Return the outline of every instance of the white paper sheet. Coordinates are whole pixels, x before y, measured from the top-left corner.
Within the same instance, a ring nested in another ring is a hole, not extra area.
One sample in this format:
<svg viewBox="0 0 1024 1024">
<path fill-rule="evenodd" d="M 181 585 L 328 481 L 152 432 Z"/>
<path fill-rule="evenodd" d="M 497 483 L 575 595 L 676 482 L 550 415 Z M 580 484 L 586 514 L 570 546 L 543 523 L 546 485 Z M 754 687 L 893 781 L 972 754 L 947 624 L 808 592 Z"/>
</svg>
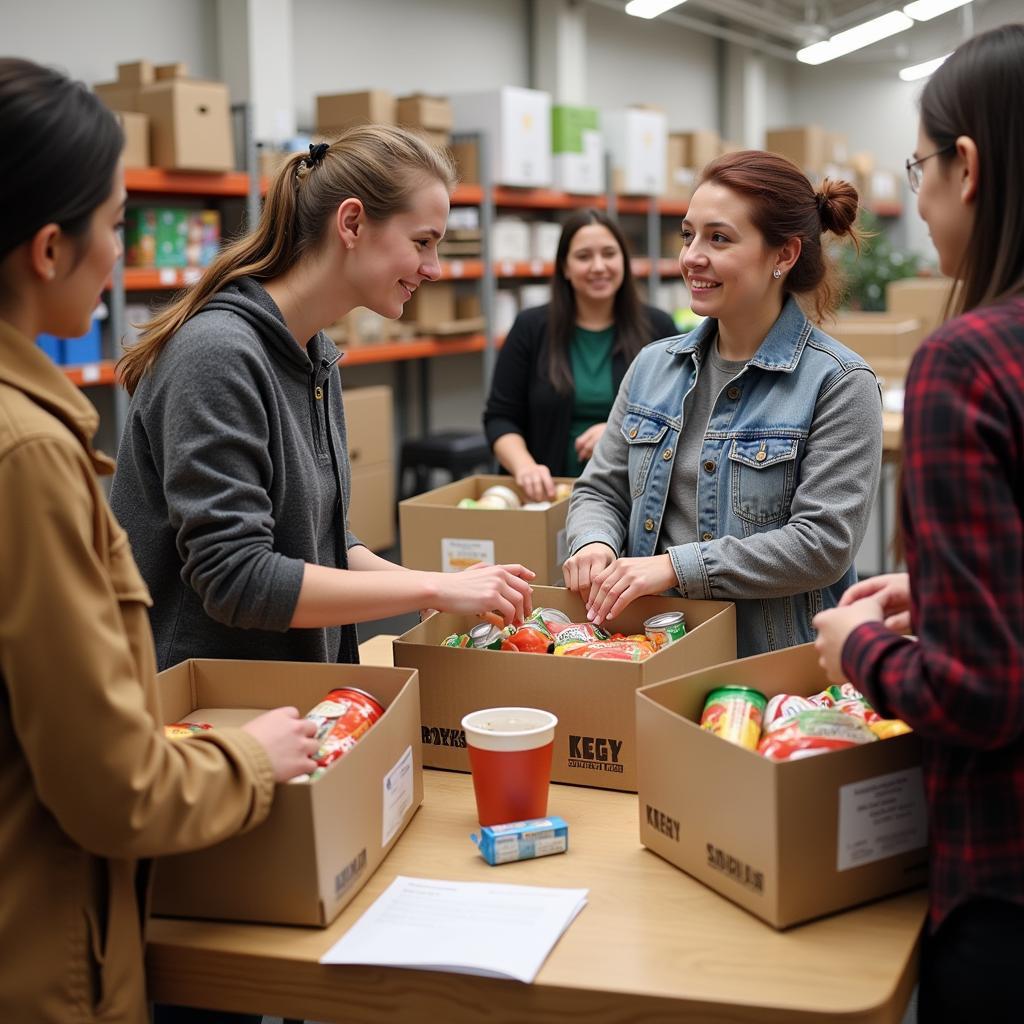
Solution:
<svg viewBox="0 0 1024 1024">
<path fill-rule="evenodd" d="M 555 944 L 585 905 L 588 890 L 549 888 L 483 883 L 469 883 L 399 876 L 337 943 L 321 959 L 319 963 L 381 965 L 510 978 L 531 983 Z"/>
</svg>

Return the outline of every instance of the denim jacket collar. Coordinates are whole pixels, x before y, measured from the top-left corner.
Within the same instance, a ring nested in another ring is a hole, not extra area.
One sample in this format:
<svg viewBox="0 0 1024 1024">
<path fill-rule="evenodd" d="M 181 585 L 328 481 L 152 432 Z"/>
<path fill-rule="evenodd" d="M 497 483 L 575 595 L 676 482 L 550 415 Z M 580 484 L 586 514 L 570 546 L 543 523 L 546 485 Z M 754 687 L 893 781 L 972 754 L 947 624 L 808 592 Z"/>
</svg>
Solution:
<svg viewBox="0 0 1024 1024">
<path fill-rule="evenodd" d="M 766 370 L 790 373 L 794 371 L 813 328 L 793 296 L 789 294 L 779 316 L 748 365 L 756 366 Z M 699 359 L 699 351 L 717 331 L 718 323 L 717 319 L 707 318 L 693 330 L 672 343 L 666 348 L 669 354 L 691 355 Z"/>
</svg>

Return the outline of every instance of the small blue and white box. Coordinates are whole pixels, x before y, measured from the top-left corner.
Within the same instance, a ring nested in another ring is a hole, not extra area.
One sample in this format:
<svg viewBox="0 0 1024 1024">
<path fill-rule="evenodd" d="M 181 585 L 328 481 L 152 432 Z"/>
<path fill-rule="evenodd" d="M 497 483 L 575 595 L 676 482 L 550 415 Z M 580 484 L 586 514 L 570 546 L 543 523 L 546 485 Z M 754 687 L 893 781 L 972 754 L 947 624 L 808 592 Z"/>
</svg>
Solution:
<svg viewBox="0 0 1024 1024">
<path fill-rule="evenodd" d="M 474 833 L 470 837 L 479 848 L 481 854 L 489 864 L 494 865 L 566 852 L 568 848 L 568 826 L 562 818 L 553 816 L 539 819 L 483 827 L 479 836 Z"/>
</svg>

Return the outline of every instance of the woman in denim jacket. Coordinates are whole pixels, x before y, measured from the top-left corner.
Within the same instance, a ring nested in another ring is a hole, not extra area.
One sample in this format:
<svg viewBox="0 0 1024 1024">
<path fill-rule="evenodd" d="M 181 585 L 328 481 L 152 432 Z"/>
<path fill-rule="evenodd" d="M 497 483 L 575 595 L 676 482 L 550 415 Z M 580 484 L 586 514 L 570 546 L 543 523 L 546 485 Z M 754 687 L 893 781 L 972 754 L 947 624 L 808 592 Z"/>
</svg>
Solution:
<svg viewBox="0 0 1024 1024">
<path fill-rule="evenodd" d="M 564 565 L 565 585 L 584 596 L 592 622 L 613 619 L 638 596 L 674 591 L 689 599 L 731 600 L 737 604 L 737 653 L 743 657 L 812 640 L 812 616 L 835 603 L 856 578 L 852 563 L 864 534 L 880 471 L 882 429 L 880 393 L 875 375 L 862 359 L 814 326 L 796 300 L 798 295 L 820 323 L 835 308 L 839 287 L 821 242 L 824 231 L 856 240 L 857 191 L 847 182 L 826 180 L 817 192 L 794 164 L 771 153 L 748 151 L 726 155 L 707 166 L 682 225 L 681 269 L 697 313 L 707 317 L 693 333 L 646 346 L 625 375 L 602 439 L 573 493 L 566 525 L 571 556 Z"/>
</svg>

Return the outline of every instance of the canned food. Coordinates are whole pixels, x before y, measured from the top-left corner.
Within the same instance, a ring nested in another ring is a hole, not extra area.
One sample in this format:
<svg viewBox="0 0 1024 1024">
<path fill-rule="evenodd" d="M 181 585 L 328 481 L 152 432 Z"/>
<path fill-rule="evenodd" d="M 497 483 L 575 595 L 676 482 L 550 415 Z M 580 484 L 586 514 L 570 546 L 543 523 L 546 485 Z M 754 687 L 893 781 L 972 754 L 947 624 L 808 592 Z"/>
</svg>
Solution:
<svg viewBox="0 0 1024 1024">
<path fill-rule="evenodd" d="M 557 647 L 579 642 L 590 643 L 596 640 L 604 640 L 608 639 L 609 634 L 599 626 L 589 622 L 573 623 L 558 629 L 555 635 L 555 643 Z"/>
<path fill-rule="evenodd" d="M 567 614 L 559 609 L 547 607 L 534 608 L 526 622 L 538 622 L 554 637 L 560 630 L 571 624 L 571 619 Z"/>
<path fill-rule="evenodd" d="M 358 741 L 384 714 L 384 709 L 374 697 L 362 690 L 350 687 L 331 690 L 325 698 L 305 716 L 317 724 L 317 738 L 321 743 L 314 759 L 319 767 L 326 767 L 349 751 Z"/>
<path fill-rule="evenodd" d="M 508 640 L 509 645 L 515 650 L 525 653 L 540 653 L 545 654 L 550 651 L 552 644 L 551 636 L 541 623 L 529 621 L 516 629 Z"/>
<path fill-rule="evenodd" d="M 470 642 L 468 634 L 453 633 L 443 639 L 440 645 L 446 647 L 461 648 L 468 647 Z"/>
<path fill-rule="evenodd" d="M 864 722 L 835 709 L 816 708 L 801 712 L 766 734 L 757 747 L 758 752 L 771 760 L 780 761 L 796 760 L 875 741 L 878 737 Z"/>
<path fill-rule="evenodd" d="M 644 623 L 645 634 L 657 649 L 664 647 L 676 642 L 686 634 L 685 619 L 684 613 L 680 611 L 670 611 L 657 614 L 647 619 Z"/>
<path fill-rule="evenodd" d="M 767 698 L 760 692 L 749 687 L 727 686 L 714 689 L 707 696 L 700 724 L 702 728 L 722 738 L 751 750 L 756 750 L 760 738 L 763 715 L 767 704 Z"/>
<path fill-rule="evenodd" d="M 762 727 L 765 733 L 771 731 L 784 722 L 803 711 L 812 709 L 817 706 L 809 699 L 801 696 L 789 694 L 777 694 L 769 700 L 763 715 Z"/>
<path fill-rule="evenodd" d="M 180 722 L 164 726 L 165 736 L 171 739 L 176 739 L 185 738 L 196 733 L 212 729 L 212 725 L 206 723 L 186 722 Z"/>
<path fill-rule="evenodd" d="M 572 643 L 561 649 L 564 656 L 596 660 L 617 660 L 635 662 L 644 661 L 655 653 L 654 647 L 645 639 L 643 641 L 621 640 L 610 640 L 587 643 Z"/>
<path fill-rule="evenodd" d="M 469 640 L 468 646 L 477 649 L 500 650 L 505 636 L 504 631 L 490 622 L 485 621 L 477 624 L 470 629 L 468 634 Z"/>
</svg>

